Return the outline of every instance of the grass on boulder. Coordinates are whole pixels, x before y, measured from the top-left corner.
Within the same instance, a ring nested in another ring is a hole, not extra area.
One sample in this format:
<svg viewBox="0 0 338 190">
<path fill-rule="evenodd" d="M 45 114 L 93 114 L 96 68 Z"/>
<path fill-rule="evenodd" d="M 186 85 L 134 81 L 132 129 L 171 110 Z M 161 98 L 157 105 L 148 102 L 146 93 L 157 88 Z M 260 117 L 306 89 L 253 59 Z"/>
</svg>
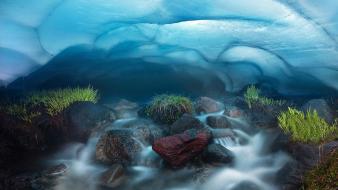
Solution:
<svg viewBox="0 0 338 190">
<path fill-rule="evenodd" d="M 336 150 L 332 152 L 331 152 L 326 159 L 313 169 L 308 172 L 305 176 L 305 181 L 304 183 L 305 189 L 318 190 L 330 190 L 337 189 L 338 185 L 338 151 Z"/>
<path fill-rule="evenodd" d="M 146 114 L 155 121 L 160 123 L 167 124 L 171 124 L 177 120 L 179 118 L 185 113 L 192 113 L 193 111 L 193 106 L 192 101 L 188 98 L 183 96 L 175 95 L 170 95 L 165 94 L 161 95 L 155 96 L 151 102 L 146 109 Z"/>
<path fill-rule="evenodd" d="M 252 106 L 259 105 L 268 106 L 266 105 L 280 106 L 286 103 L 282 100 L 276 100 L 262 96 L 261 95 L 261 91 L 258 89 L 253 85 L 252 85 L 248 87 L 244 95 L 245 100 L 251 110 Z"/>
<path fill-rule="evenodd" d="M 318 144 L 336 137 L 337 133 L 337 127 L 338 121 L 334 124 L 330 125 L 322 118 L 318 116 L 318 113 L 314 110 L 309 110 L 305 113 L 293 108 L 289 107 L 287 111 L 282 112 L 278 117 L 278 121 L 280 126 L 285 133 L 289 133 L 294 141 L 297 141 L 305 143 L 309 143 Z"/>
<path fill-rule="evenodd" d="M 73 103 L 79 101 L 84 101 L 96 103 L 98 100 L 98 91 L 91 87 L 83 88 L 78 87 L 76 88 L 69 88 L 52 90 L 36 91 L 32 92 L 25 96 L 22 100 L 18 101 L 10 102 L 6 102 L 6 104 L 1 106 L 2 108 L 1 110 L 6 113 L 14 116 L 26 122 L 32 123 L 32 119 L 42 114 L 37 110 L 35 108 L 42 106 L 50 116 L 54 116 L 61 112 Z"/>
<path fill-rule="evenodd" d="M 78 88 L 69 88 L 53 90 L 45 91 L 40 91 L 31 93 L 28 97 L 28 102 L 33 105 L 43 105 L 47 109 L 47 113 L 52 116 L 57 114 L 64 110 L 66 108 L 73 103 L 79 101 L 85 101 L 90 102 L 97 103 L 98 99 L 98 93 L 96 89 L 95 91 L 92 87 L 82 88 L 76 87 Z"/>
</svg>

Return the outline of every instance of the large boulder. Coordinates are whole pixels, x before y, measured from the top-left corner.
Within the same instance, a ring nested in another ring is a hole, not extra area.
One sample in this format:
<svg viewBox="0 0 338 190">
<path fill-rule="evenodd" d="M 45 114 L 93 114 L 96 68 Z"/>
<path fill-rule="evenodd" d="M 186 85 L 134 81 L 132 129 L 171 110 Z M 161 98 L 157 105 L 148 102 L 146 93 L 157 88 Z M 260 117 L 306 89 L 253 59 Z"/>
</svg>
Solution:
<svg viewBox="0 0 338 190">
<path fill-rule="evenodd" d="M 46 129 L 51 131 L 59 136 L 59 141 L 61 141 L 65 138 L 59 134 L 62 134 L 60 128 L 55 128 L 39 127 L 39 125 L 34 123 L 28 123 L 21 120 L 14 116 L 6 114 L 0 114 L 0 137 L 2 140 L 0 149 L 2 154 L 3 153 L 1 157 L 6 157 L 5 154 L 4 150 L 12 150 L 15 154 L 27 151 L 40 151 L 45 150 L 46 146 L 50 145 L 53 140 L 47 137 Z M 5 158 L 1 158 L 2 161 Z"/>
<path fill-rule="evenodd" d="M 108 108 L 98 104 L 95 104 L 91 102 L 77 102 L 73 104 L 65 111 L 64 115 L 67 120 L 67 125 L 81 133 L 90 133 L 93 128 L 104 125 L 110 123 L 116 119 L 116 117 L 112 110 Z"/>
<path fill-rule="evenodd" d="M 176 121 L 182 116 L 186 113 L 193 113 L 193 104 L 189 98 L 183 96 L 162 94 L 164 95 L 159 95 L 154 97 L 151 102 L 147 105 L 147 107 L 145 111 L 147 116 L 157 123 L 162 124 L 168 124 L 168 125 L 172 124 Z"/>
<path fill-rule="evenodd" d="M 198 120 L 198 119 L 194 117 L 190 114 L 185 114 L 181 117 L 170 126 L 170 134 L 177 134 L 182 133 L 187 130 L 195 128 L 198 129 L 200 129 L 204 127 L 202 122 Z"/>
<path fill-rule="evenodd" d="M 122 165 L 118 164 L 115 164 L 105 171 L 100 175 L 99 182 L 100 186 L 107 188 L 114 188 L 122 184 L 123 182 L 126 178 L 125 171 Z"/>
<path fill-rule="evenodd" d="M 192 129 L 184 132 L 184 133 L 166 137 L 156 140 L 153 146 L 152 145 L 153 150 L 157 153 L 173 167 L 178 167 L 183 166 L 192 159 L 198 155 L 203 152 L 204 148 L 208 145 L 209 141 L 211 138 L 211 133 L 206 130 L 200 130 Z"/>
<path fill-rule="evenodd" d="M 288 151 L 292 157 L 294 159 L 284 166 L 277 174 L 277 180 L 284 189 L 289 190 L 296 189 L 300 188 L 303 182 L 304 177 L 305 173 L 314 167 L 330 153 L 338 148 L 338 141 L 333 141 L 328 143 L 324 144 L 320 147 L 319 146 L 300 143 L 294 143 L 290 142 L 288 145 Z"/>
<path fill-rule="evenodd" d="M 302 164 L 305 169 L 309 169 L 316 165 L 320 160 L 332 151 L 337 149 L 338 147 L 338 141 L 332 141 L 321 146 L 317 145 L 313 145 L 300 143 L 291 143 L 290 142 L 288 151 L 289 151 L 295 160 Z"/>
<path fill-rule="evenodd" d="M 278 122 L 275 116 L 269 114 L 259 113 L 253 113 L 255 114 L 251 114 L 251 120 L 253 125 L 259 128 L 266 129 L 270 128 L 274 128 L 278 127 Z"/>
<path fill-rule="evenodd" d="M 219 144 L 211 144 L 207 146 L 202 155 L 203 156 L 203 160 L 207 163 L 216 164 L 228 164 L 232 162 L 234 158 L 234 154 L 229 150 L 223 146 Z"/>
<path fill-rule="evenodd" d="M 267 129 L 270 128 L 274 128 L 278 127 L 278 122 L 277 118 L 279 114 L 284 108 L 282 107 L 270 105 L 266 105 L 264 106 L 260 105 L 258 106 L 254 106 L 252 109 L 248 110 L 248 116 L 251 121 L 252 124 L 259 128 Z"/>
<path fill-rule="evenodd" d="M 57 115 L 50 116 L 43 107 L 37 107 L 40 114 L 30 122 L 24 121 L 17 118 L 16 116 L 0 113 L 0 135 L 16 144 L 14 148 L 29 152 L 32 151 L 39 152 L 61 144 L 71 140 L 77 140 L 86 141 L 93 130 L 98 127 L 103 126 L 115 120 L 115 116 L 111 110 L 103 106 L 89 102 L 75 102 Z"/>
<path fill-rule="evenodd" d="M 245 109 L 244 110 L 248 109 L 248 105 L 247 102 L 246 102 L 244 97 L 240 96 L 236 96 L 234 97 L 228 97 L 224 100 L 224 104 L 230 106 L 235 106 L 241 109 Z"/>
<path fill-rule="evenodd" d="M 318 115 L 327 121 L 327 122 L 332 123 L 334 119 L 333 114 L 333 113 L 327 102 L 323 99 L 313 99 L 304 104 L 301 109 L 304 112 L 309 111 L 307 110 L 313 111 L 313 110 L 317 111 Z"/>
<path fill-rule="evenodd" d="M 117 129 L 115 130 L 111 130 L 102 135 L 98 142 L 96 146 L 96 160 L 102 163 L 107 164 L 129 164 L 134 162 L 141 151 L 143 147 L 140 141 L 135 138 L 131 130 Z"/>
<path fill-rule="evenodd" d="M 154 140 L 158 139 L 164 136 L 165 132 L 164 133 L 163 127 L 159 126 L 155 124 L 150 120 L 144 119 L 133 119 L 135 120 L 131 120 L 123 124 L 120 128 L 129 129 L 130 129 L 134 137 L 141 141 L 144 144 L 153 144 Z"/>
<path fill-rule="evenodd" d="M 114 115 L 111 110 L 103 106 L 102 106 L 88 102 L 76 102 L 58 114 L 51 116 L 46 113 L 46 110 L 41 107 L 36 107 L 41 114 L 35 118 L 30 122 L 18 119 L 17 116 L 0 113 L 0 152 L 1 156 L 0 161 L 0 165 L 11 170 L 14 169 L 7 163 L 15 163 L 24 157 L 37 158 L 41 156 L 66 142 L 73 141 L 86 141 L 93 130 L 98 127 L 103 126 L 111 122 L 115 119 Z"/>
<path fill-rule="evenodd" d="M 224 107 L 224 105 L 222 103 L 208 97 L 201 97 L 197 99 L 194 105 L 196 113 L 211 113 L 221 111 Z"/>
<path fill-rule="evenodd" d="M 226 117 L 225 116 L 221 116 L 217 115 L 219 116 L 208 116 L 206 120 L 207 124 L 212 128 L 228 128 L 230 127 L 230 123 Z"/>
</svg>

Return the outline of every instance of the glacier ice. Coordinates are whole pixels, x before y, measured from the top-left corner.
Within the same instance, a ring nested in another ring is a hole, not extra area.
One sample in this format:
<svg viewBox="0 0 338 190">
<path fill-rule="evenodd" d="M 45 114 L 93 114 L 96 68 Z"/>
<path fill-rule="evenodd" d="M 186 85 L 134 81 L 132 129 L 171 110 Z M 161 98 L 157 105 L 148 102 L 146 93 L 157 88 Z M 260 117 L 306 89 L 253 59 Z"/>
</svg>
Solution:
<svg viewBox="0 0 338 190">
<path fill-rule="evenodd" d="M 321 89 L 330 89 L 337 92 L 338 88 L 338 52 L 337 48 L 338 32 L 337 18 L 338 10 L 338 3 L 333 0 L 322 1 L 318 0 L 304 0 L 300 1 L 282 0 L 262 0 L 258 2 L 247 0 L 129 0 L 120 1 L 116 0 L 51 0 L 47 1 L 35 0 L 1 0 L 0 5 L 0 68 L 0 80 L 10 82 L 20 76 L 24 76 L 38 67 L 45 64 L 54 57 L 67 48 L 78 45 L 87 45 L 107 51 L 111 59 L 130 58 L 140 58 L 146 61 L 167 64 L 188 64 L 197 65 L 214 72 L 224 81 L 225 87 L 228 91 L 236 91 L 251 83 L 268 83 L 281 93 L 312 93 L 317 92 Z"/>
</svg>

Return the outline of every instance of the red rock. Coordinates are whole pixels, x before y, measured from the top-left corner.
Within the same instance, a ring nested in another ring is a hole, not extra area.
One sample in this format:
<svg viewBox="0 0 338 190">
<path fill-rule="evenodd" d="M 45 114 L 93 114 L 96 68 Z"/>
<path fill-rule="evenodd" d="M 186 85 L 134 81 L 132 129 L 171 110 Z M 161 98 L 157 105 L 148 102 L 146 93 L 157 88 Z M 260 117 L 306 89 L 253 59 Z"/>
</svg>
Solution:
<svg viewBox="0 0 338 190">
<path fill-rule="evenodd" d="M 179 167 L 184 165 L 188 162 L 193 158 L 200 154 L 208 144 L 208 142 L 211 137 L 211 133 L 205 130 L 198 130 L 192 129 L 194 130 L 188 130 L 181 134 L 179 134 L 162 138 L 155 141 L 152 147 L 155 152 L 156 152 L 173 167 Z"/>
</svg>

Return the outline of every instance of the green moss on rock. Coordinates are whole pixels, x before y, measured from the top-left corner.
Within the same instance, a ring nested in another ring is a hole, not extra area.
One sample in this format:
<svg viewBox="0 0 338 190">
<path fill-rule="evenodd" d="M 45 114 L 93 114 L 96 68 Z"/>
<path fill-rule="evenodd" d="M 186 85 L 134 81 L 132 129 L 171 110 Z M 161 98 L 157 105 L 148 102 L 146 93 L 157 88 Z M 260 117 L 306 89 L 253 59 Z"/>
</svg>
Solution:
<svg viewBox="0 0 338 190">
<path fill-rule="evenodd" d="M 336 150 L 331 153 L 327 158 L 316 167 L 308 172 L 305 177 L 305 181 L 304 183 L 305 189 L 314 190 L 330 190 L 337 189 L 338 187 L 338 151 Z"/>
<path fill-rule="evenodd" d="M 98 100 L 98 91 L 91 87 L 83 88 L 76 87 L 78 88 L 70 88 L 50 90 L 38 91 L 34 91 L 29 93 L 20 100 L 7 101 L 0 104 L 0 111 L 13 116 L 27 123 L 31 123 L 33 119 L 42 114 L 40 111 L 45 112 L 51 116 L 55 116 L 67 108 L 75 102 L 83 101 L 96 103 Z"/>
<path fill-rule="evenodd" d="M 39 105 L 43 105 L 46 109 L 48 114 L 52 116 L 57 114 L 59 113 L 75 102 L 82 101 L 91 102 L 96 103 L 98 100 L 98 94 L 97 90 L 93 89 L 92 87 L 82 88 L 76 87 L 78 88 L 69 88 L 52 90 L 44 91 L 39 91 L 31 93 L 27 98 L 28 104 Z"/>
<path fill-rule="evenodd" d="M 161 95 L 155 96 L 151 102 L 146 109 L 146 114 L 155 121 L 160 123 L 167 124 L 171 124 L 181 117 L 184 113 L 192 113 L 193 111 L 193 106 L 192 101 L 188 98 L 183 96 L 175 95 L 170 95 L 165 94 Z"/>
<path fill-rule="evenodd" d="M 248 106 L 250 109 L 255 106 L 281 106 L 285 104 L 286 102 L 282 100 L 276 100 L 262 96 L 261 95 L 261 91 L 253 85 L 252 85 L 248 87 L 244 95 L 245 100 L 248 105 Z"/>
</svg>

